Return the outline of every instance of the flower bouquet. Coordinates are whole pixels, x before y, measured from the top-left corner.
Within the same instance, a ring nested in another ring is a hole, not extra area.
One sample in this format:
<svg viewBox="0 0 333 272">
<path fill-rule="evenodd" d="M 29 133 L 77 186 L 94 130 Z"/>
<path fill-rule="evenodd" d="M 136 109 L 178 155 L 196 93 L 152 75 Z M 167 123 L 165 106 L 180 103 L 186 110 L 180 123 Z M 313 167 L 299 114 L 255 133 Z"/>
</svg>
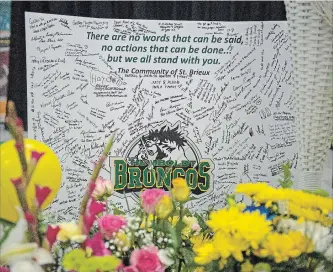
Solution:
<svg viewBox="0 0 333 272">
<path fill-rule="evenodd" d="M 241 194 L 253 201 L 249 206 L 235 200 L 235 195 L 227 196 L 225 208 L 193 214 L 186 207 L 187 201 L 191 200 L 191 192 L 184 178 L 173 179 L 170 187 L 143 190 L 140 194 L 141 206 L 129 214 L 119 210 L 109 199 L 113 192 L 113 183 L 99 176 L 99 172 L 112 147 L 113 136 L 106 146 L 94 169 L 81 203 L 78 222 L 55 222 L 51 225 L 44 223 L 41 207 L 51 189 L 47 187 L 35 186 L 35 205 L 27 205 L 25 190 L 35 167 L 43 154 L 34 154 L 27 171 L 22 173 L 22 178 L 12 180 L 21 204 L 18 208 L 20 218 L 14 227 L 5 233 L 5 237 L 0 240 L 0 271 L 23 272 L 64 271 L 77 272 L 164 272 L 240 271 L 245 272 L 258 271 L 332 271 L 333 240 L 331 213 L 333 209 L 333 201 L 321 192 L 308 192 L 289 189 L 292 184 L 289 168 L 284 166 L 284 176 L 279 188 L 274 188 L 265 183 L 244 183 L 236 186 L 234 194 Z M 13 110 L 7 121 L 16 142 L 16 150 L 24 164 L 24 146 L 21 123 Z"/>
<path fill-rule="evenodd" d="M 332 271 L 333 247 L 332 219 L 327 214 L 333 210 L 332 199 L 311 193 L 284 188 L 273 188 L 264 183 L 250 183 L 236 185 L 236 193 L 244 194 L 253 200 L 253 205 L 245 207 L 243 203 L 235 203 L 234 198 L 230 197 L 228 201 L 229 205 L 223 209 L 211 212 L 207 224 L 211 230 L 211 235 L 199 239 L 195 238 L 193 248 L 196 254 L 195 262 L 203 265 L 204 271 L 258 271 Z"/>
</svg>

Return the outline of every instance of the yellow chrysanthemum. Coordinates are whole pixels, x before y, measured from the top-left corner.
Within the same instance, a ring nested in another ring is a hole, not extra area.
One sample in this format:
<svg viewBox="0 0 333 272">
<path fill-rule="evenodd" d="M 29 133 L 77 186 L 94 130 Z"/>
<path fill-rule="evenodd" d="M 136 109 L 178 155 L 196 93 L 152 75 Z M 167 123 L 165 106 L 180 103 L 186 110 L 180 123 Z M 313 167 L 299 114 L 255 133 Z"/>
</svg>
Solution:
<svg viewBox="0 0 333 272">
<path fill-rule="evenodd" d="M 316 195 L 302 191 L 286 188 L 275 188 L 271 187 L 266 183 L 250 183 L 246 184 L 237 184 L 235 192 L 245 194 L 253 198 L 253 200 L 259 203 L 276 202 L 283 200 L 288 201 L 305 208 L 316 209 L 320 210 L 325 214 L 333 211 L 333 199 L 327 197 Z"/>
<path fill-rule="evenodd" d="M 206 243 L 210 243 L 211 242 L 211 238 L 210 240 L 207 235 L 205 237 L 203 234 L 199 234 L 199 235 L 191 237 L 190 240 L 193 245 L 192 247 L 193 249 L 198 248 L 202 245 Z"/>
<path fill-rule="evenodd" d="M 257 249 L 260 243 L 264 240 L 266 236 L 271 230 L 271 222 L 266 220 L 265 216 L 260 214 L 259 212 L 247 213 L 242 213 L 238 206 L 233 206 L 228 209 L 226 208 L 211 213 L 210 218 L 207 222 L 207 224 L 215 233 L 211 242 L 204 242 L 199 246 L 196 244 L 200 244 L 200 238 L 195 242 L 193 248 L 196 254 L 197 254 L 196 261 L 201 262 L 198 264 L 204 264 L 215 259 L 219 256 L 224 260 L 228 259 L 231 256 L 241 263 L 243 260 L 243 253 L 250 249 L 250 248 Z M 204 254 L 203 250 L 209 250 L 210 256 Z M 196 238 L 191 239 L 195 240 Z"/>
<path fill-rule="evenodd" d="M 319 222 L 325 226 L 330 227 L 332 224 L 332 219 L 329 217 L 325 215 L 318 210 L 314 210 L 309 208 L 303 208 L 293 203 L 289 203 L 288 208 L 289 214 L 293 215 L 301 219 L 300 220 L 300 221 L 304 220 L 308 220 L 316 222 Z"/>
<path fill-rule="evenodd" d="M 291 231 L 288 233 L 282 233 L 284 234 L 274 232 L 269 234 L 258 250 L 254 250 L 254 254 L 260 257 L 273 257 L 276 263 L 287 261 L 291 258 L 295 258 L 299 256 L 303 253 L 309 253 L 313 251 L 313 245 L 310 239 L 309 239 L 300 232 L 296 231 Z"/>
<path fill-rule="evenodd" d="M 258 211 L 251 213 L 244 213 L 240 211 L 237 207 L 232 207 L 229 209 L 222 209 L 218 211 L 210 213 L 210 218 L 207 222 L 207 225 L 215 232 L 221 231 L 228 234 L 228 233 L 236 237 L 237 235 L 237 239 L 241 238 L 246 242 L 253 248 L 257 248 L 259 244 L 271 230 L 271 221 L 266 220 L 265 215 L 261 215 Z"/>
<path fill-rule="evenodd" d="M 219 231 L 214 235 L 213 239 L 213 243 L 214 247 L 223 259 L 226 259 L 230 257 L 230 256 L 234 257 L 237 261 L 242 262 L 243 260 L 243 252 L 247 250 L 250 246 L 250 243 L 243 238 L 237 235 L 234 236 L 229 233 L 221 232 L 223 231 Z"/>
<path fill-rule="evenodd" d="M 193 247 L 193 249 L 196 254 L 196 256 L 194 260 L 196 264 L 201 265 L 205 265 L 215 260 L 218 260 L 220 257 L 219 253 L 217 251 L 212 243 L 211 243 L 205 242 L 207 243 L 203 243 L 199 246 Z"/>
<path fill-rule="evenodd" d="M 121 261 L 114 256 L 100 256 L 86 257 L 84 250 L 80 249 L 74 249 L 66 254 L 63 259 L 62 265 L 65 269 L 70 271 L 74 270 L 78 272 L 94 272 L 99 270 L 102 271 L 112 271 L 120 265 Z"/>
<path fill-rule="evenodd" d="M 85 252 L 81 249 L 74 249 L 66 254 L 63 259 L 62 263 L 63 267 L 67 270 L 71 270 L 80 271 L 81 268 L 84 264 L 85 258 L 86 260 Z"/>
<path fill-rule="evenodd" d="M 121 261 L 116 257 L 112 255 L 107 255 L 109 256 L 96 256 L 86 259 L 92 264 L 92 268 L 97 270 L 92 270 L 88 272 L 103 271 L 115 271 L 115 270 L 121 263 Z"/>
<path fill-rule="evenodd" d="M 254 184 L 250 183 L 248 184 L 238 184 L 236 187 L 236 193 L 242 193 L 251 197 L 257 203 L 264 204 L 270 207 L 274 203 L 284 203 L 286 204 L 283 211 L 279 211 L 283 214 L 290 214 L 299 217 L 303 217 L 308 220 L 319 222 L 326 226 L 332 226 L 332 220 L 327 216 L 329 212 L 333 212 L 333 199 L 326 197 L 309 193 L 303 191 L 286 188 L 275 188 L 271 187 L 266 183 L 256 183 Z"/>
</svg>

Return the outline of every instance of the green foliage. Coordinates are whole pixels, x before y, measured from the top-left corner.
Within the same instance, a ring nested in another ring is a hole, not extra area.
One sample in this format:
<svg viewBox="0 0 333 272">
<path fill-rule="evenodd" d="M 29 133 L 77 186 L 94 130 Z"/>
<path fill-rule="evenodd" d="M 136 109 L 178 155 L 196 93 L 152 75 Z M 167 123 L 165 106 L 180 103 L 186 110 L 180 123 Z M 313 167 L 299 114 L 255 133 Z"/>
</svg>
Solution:
<svg viewBox="0 0 333 272">
<path fill-rule="evenodd" d="M 12 223 L 3 219 L 0 219 L 0 233 L 3 234 L 0 238 L 0 248 L 2 244 L 5 241 L 13 227 L 16 225 Z"/>
<path fill-rule="evenodd" d="M 118 208 L 117 207 L 115 204 L 112 204 L 113 210 L 113 214 L 116 215 L 125 215 L 126 213 L 122 211 Z"/>
<path fill-rule="evenodd" d="M 329 193 L 326 191 L 322 189 L 318 189 L 314 191 L 306 190 L 302 190 L 308 193 L 310 193 L 316 195 L 325 197 L 329 197 Z"/>
<path fill-rule="evenodd" d="M 184 259 L 185 263 L 185 264 L 188 268 L 189 265 L 194 266 L 196 266 L 193 261 L 195 256 L 194 251 L 193 253 L 192 249 L 183 247 L 183 248 L 180 249 L 180 252 Z"/>
<path fill-rule="evenodd" d="M 202 230 L 204 230 L 208 228 L 205 222 L 205 217 L 204 219 L 203 215 L 199 215 L 198 213 L 195 213 L 194 216 L 195 217 L 197 218 L 198 222 L 199 225 Z"/>
<path fill-rule="evenodd" d="M 172 241 L 173 245 L 173 246 L 175 249 L 179 248 L 179 247 L 181 243 L 181 239 L 177 233 L 175 228 L 174 228 L 170 225 L 172 224 L 168 225 L 169 230 L 168 230 L 171 236 Z"/>
<path fill-rule="evenodd" d="M 283 175 L 282 179 L 279 179 L 278 181 L 280 184 L 282 188 L 289 188 L 293 185 L 293 181 L 291 179 L 291 170 L 290 172 L 291 166 L 289 162 L 282 164 Z"/>
</svg>

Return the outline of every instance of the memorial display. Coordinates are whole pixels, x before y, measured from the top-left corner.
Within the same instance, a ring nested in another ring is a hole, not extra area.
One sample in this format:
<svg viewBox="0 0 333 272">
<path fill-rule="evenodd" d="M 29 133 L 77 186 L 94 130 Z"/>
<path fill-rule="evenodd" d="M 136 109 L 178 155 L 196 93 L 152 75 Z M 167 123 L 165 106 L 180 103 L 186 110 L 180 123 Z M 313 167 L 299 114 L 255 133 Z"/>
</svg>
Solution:
<svg viewBox="0 0 333 272">
<path fill-rule="evenodd" d="M 210 206 L 223 207 L 223 196 L 232 193 L 236 183 L 265 180 L 276 186 L 277 177 L 282 171 L 281 164 L 290 162 L 292 169 L 296 168 L 298 155 L 295 144 L 295 123 L 293 109 L 295 101 L 292 85 L 288 35 L 286 22 L 207 22 L 100 19 L 44 14 L 26 13 L 27 64 L 29 137 L 46 143 L 58 156 L 63 167 L 63 179 L 59 194 L 50 207 L 50 211 L 57 211 L 59 221 L 77 218 L 79 205 L 87 175 L 91 173 L 95 160 L 101 153 L 109 136 L 117 129 L 117 136 L 113 148 L 102 169 L 101 176 L 115 182 L 115 191 L 111 200 L 122 210 L 129 211 L 139 205 L 139 192 L 145 188 L 166 188 L 174 177 L 183 177 L 189 182 L 192 192 L 192 200 L 186 204 L 191 211 L 200 211 Z M 149 170 L 152 166 L 156 167 L 156 180 Z"/>
</svg>

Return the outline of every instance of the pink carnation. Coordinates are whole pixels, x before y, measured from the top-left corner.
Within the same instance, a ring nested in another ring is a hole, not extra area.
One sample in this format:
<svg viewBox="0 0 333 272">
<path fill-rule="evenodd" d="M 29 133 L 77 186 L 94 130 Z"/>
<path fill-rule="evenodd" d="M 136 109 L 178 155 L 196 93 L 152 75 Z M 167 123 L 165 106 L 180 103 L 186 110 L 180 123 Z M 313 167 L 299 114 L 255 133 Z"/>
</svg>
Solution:
<svg viewBox="0 0 333 272">
<path fill-rule="evenodd" d="M 0 266 L 0 272 L 10 272 L 9 268 L 8 267 Z"/>
<path fill-rule="evenodd" d="M 113 237 L 113 233 L 115 233 L 119 231 L 122 227 L 127 225 L 126 219 L 121 216 L 117 215 L 106 215 L 98 219 L 98 224 L 100 231 L 106 239 L 110 239 Z"/>
<path fill-rule="evenodd" d="M 165 269 L 159 259 L 158 254 L 158 248 L 155 246 L 150 246 L 140 249 L 135 249 L 132 253 L 130 258 L 130 262 L 132 266 L 134 266 L 138 271 L 139 272 L 164 272 Z"/>
<path fill-rule="evenodd" d="M 153 188 L 155 189 L 148 189 L 142 192 L 141 195 L 141 202 L 142 206 L 146 213 L 153 214 L 155 211 L 156 205 L 159 203 L 160 199 L 167 193 L 163 190 L 161 189 L 157 189 Z"/>
</svg>

